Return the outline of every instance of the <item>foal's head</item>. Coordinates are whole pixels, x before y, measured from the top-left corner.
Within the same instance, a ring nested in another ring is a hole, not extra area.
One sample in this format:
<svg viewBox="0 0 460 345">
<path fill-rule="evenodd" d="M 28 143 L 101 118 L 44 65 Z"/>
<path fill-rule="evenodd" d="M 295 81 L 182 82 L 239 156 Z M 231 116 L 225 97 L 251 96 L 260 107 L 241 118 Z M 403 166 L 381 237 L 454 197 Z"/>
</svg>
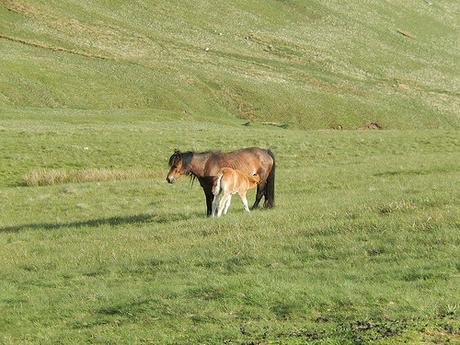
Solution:
<svg viewBox="0 0 460 345">
<path fill-rule="evenodd" d="M 186 175 L 190 173 L 189 164 L 193 156 L 193 152 L 185 152 L 183 153 L 176 149 L 174 153 L 169 159 L 169 171 L 167 175 L 166 180 L 170 183 L 174 183 L 178 177 L 182 175 Z"/>
<path fill-rule="evenodd" d="M 255 185 L 259 184 L 259 183 L 261 179 L 259 174 L 254 172 L 252 176 L 249 176 L 249 181 L 251 184 L 255 186 Z"/>
</svg>

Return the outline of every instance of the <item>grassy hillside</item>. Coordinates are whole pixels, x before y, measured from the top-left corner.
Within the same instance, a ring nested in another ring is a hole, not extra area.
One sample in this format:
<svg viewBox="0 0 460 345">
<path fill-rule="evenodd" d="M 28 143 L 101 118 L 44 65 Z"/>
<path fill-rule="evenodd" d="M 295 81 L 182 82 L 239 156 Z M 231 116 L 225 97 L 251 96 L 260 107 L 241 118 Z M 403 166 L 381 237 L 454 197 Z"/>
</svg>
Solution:
<svg viewBox="0 0 460 345">
<path fill-rule="evenodd" d="M 176 115 L 207 116 L 209 120 L 236 117 L 258 122 L 270 121 L 286 124 L 298 128 L 359 128 L 374 120 L 385 128 L 458 128 L 460 124 L 459 21 L 460 4 L 456 1 L 428 1 L 416 0 L 395 2 L 329 1 L 189 1 L 134 1 L 24 1 L 2 0 L 0 4 L 0 110 L 21 107 L 99 109 L 147 109 L 169 111 Z"/>
</svg>

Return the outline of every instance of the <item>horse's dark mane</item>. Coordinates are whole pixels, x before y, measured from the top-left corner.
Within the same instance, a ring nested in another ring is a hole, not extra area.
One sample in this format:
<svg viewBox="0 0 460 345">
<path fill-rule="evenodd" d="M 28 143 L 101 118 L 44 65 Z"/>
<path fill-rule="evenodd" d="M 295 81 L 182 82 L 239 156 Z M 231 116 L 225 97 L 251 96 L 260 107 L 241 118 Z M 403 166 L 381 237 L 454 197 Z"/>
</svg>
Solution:
<svg viewBox="0 0 460 345">
<path fill-rule="evenodd" d="M 197 153 L 198 154 L 202 155 L 209 154 L 218 154 L 223 152 L 220 150 L 207 150 L 209 151 L 205 151 Z"/>
<path fill-rule="evenodd" d="M 185 152 L 175 151 L 175 153 L 170 157 L 169 161 L 169 165 L 170 167 L 176 164 L 180 161 L 182 161 L 182 163 L 185 169 L 187 169 L 193 157 L 194 152 L 189 151 Z"/>
<path fill-rule="evenodd" d="M 189 151 L 185 152 L 181 152 L 177 150 L 176 150 L 174 154 L 170 157 L 169 161 L 169 165 L 170 167 L 175 164 L 176 164 L 180 161 L 182 161 L 182 163 L 186 169 L 190 163 L 194 155 L 216 154 L 218 154 L 222 152 L 219 150 L 211 150 L 200 152 Z"/>
</svg>

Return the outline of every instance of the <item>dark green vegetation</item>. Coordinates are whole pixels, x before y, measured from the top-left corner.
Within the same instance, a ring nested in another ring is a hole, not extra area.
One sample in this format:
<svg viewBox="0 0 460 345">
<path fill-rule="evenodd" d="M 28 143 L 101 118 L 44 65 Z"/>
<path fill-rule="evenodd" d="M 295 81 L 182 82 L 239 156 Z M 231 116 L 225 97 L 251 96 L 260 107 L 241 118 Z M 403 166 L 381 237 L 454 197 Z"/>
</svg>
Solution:
<svg viewBox="0 0 460 345">
<path fill-rule="evenodd" d="M 453 1 L 408 1 L 397 3 L 266 1 L 163 3 L 111 1 L 0 1 L 0 344 L 145 343 L 189 343 L 436 344 L 460 342 L 460 176 L 458 3 Z M 236 197 L 227 217 L 207 220 L 202 192 L 185 177 L 175 185 L 166 185 L 167 160 L 175 148 L 201 150 L 212 148 L 233 149 L 245 146 L 271 147 L 277 156 L 277 208 L 245 214 Z M 68 176 L 38 187 L 27 186 L 24 177 L 38 172 Z M 389 131 L 357 130 L 373 120 Z"/>
</svg>

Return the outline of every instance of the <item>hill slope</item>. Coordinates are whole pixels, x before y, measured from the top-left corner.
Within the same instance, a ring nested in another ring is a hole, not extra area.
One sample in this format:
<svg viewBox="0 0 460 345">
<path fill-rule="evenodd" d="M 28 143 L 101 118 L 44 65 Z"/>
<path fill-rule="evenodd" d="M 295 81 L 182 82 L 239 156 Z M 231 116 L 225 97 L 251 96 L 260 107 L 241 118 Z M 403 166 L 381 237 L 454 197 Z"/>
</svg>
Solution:
<svg viewBox="0 0 460 345">
<path fill-rule="evenodd" d="M 460 124 L 459 20 L 460 3 L 453 1 L 414 1 L 373 3 L 330 1 L 270 1 L 194 2 L 166 1 L 155 4 L 141 0 L 135 2 L 111 1 L 17 1 L 1 0 L 0 8 L 0 109 L 23 107 L 76 108 L 93 110 L 121 108 L 163 110 L 215 119 L 234 116 L 255 121 L 274 121 L 302 128 L 360 127 L 371 121 L 377 121 L 385 128 L 458 128 Z"/>
</svg>

